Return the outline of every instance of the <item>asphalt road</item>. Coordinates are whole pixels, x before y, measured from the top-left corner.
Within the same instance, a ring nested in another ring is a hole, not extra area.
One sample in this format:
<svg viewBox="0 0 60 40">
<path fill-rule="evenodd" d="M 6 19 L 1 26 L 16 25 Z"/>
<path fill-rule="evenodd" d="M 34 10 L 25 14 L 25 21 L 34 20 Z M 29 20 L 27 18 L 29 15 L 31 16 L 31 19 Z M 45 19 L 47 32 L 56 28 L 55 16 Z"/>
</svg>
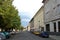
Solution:
<svg viewBox="0 0 60 40">
<path fill-rule="evenodd" d="M 21 32 L 17 34 L 12 36 L 11 38 L 7 39 L 8 40 L 55 40 L 51 38 L 43 38 L 35 35 L 29 32 Z"/>
</svg>

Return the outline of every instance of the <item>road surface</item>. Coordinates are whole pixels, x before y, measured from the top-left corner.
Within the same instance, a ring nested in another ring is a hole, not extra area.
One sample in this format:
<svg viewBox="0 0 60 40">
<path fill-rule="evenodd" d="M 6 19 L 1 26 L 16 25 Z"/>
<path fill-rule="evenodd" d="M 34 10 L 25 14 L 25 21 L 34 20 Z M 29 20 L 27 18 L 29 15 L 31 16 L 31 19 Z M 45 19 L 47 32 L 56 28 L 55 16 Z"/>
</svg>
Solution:
<svg viewBox="0 0 60 40">
<path fill-rule="evenodd" d="M 12 36 L 11 38 L 7 39 L 8 40 L 55 40 L 51 38 L 43 38 L 35 35 L 29 32 L 19 32 L 21 33 L 17 33 L 17 34 Z"/>
</svg>

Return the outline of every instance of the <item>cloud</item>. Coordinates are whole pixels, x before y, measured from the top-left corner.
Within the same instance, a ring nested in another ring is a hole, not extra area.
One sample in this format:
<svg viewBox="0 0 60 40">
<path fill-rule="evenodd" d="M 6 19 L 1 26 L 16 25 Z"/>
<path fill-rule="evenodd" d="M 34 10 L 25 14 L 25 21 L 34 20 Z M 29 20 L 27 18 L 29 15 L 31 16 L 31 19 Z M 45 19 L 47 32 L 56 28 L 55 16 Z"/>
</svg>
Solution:
<svg viewBox="0 0 60 40">
<path fill-rule="evenodd" d="M 26 27 L 28 24 L 30 20 L 30 17 L 26 15 L 28 14 L 25 14 L 28 12 L 20 12 L 19 14 L 21 18 L 21 21 L 22 25 Z"/>
<path fill-rule="evenodd" d="M 28 23 L 27 21 L 21 21 L 23 26 L 25 27 L 29 24 Z"/>
<path fill-rule="evenodd" d="M 23 12 L 27 12 L 26 15 L 27 13 L 27 17 L 28 15 L 31 19 L 39 9 L 43 4 L 42 5 L 42 0 L 14 0 L 13 5 L 16 6 L 17 10 L 18 8 L 19 13 Z"/>
<path fill-rule="evenodd" d="M 26 12 L 20 12 L 19 14 L 21 17 L 30 18 L 30 14 L 29 16 L 30 13 Z"/>
<path fill-rule="evenodd" d="M 42 0 L 14 0 L 13 5 L 18 9 L 19 13 L 20 17 L 21 15 L 21 22 L 23 26 L 27 26 L 27 24 L 28 24 L 30 19 L 33 17 L 43 4 L 42 3 L 41 4 Z"/>
<path fill-rule="evenodd" d="M 29 21 L 29 19 L 22 19 L 21 22 L 24 27 L 26 27 L 28 25 Z"/>
<path fill-rule="evenodd" d="M 30 19 L 29 15 L 28 17 L 26 13 L 27 12 L 21 12 L 20 15 L 22 20 L 27 21 L 31 20 Z"/>
<path fill-rule="evenodd" d="M 31 20 L 27 19 L 22 19 L 21 21 L 29 22 Z"/>
</svg>

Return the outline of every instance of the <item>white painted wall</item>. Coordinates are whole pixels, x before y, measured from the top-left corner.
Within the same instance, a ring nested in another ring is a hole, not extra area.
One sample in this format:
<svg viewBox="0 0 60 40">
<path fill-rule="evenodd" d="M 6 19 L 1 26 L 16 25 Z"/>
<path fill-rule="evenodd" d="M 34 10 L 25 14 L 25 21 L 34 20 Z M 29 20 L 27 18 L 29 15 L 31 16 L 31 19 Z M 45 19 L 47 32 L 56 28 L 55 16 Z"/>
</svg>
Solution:
<svg viewBox="0 0 60 40">
<path fill-rule="evenodd" d="M 55 19 L 59 19 L 60 17 L 60 5 L 58 6 L 56 5 L 60 4 L 60 0 L 49 0 L 48 2 L 44 4 L 44 18 L 45 24 L 49 23 L 50 25 L 50 32 L 54 32 L 54 28 L 53 23 L 54 21 L 51 20 L 55 20 L 56 23 L 56 30 L 58 33 L 58 20 Z M 46 30 L 46 27 L 45 28 Z"/>
<path fill-rule="evenodd" d="M 54 26 L 53 22 L 50 22 L 50 32 L 54 32 Z"/>
<path fill-rule="evenodd" d="M 60 10 L 59 12 L 60 9 L 60 5 L 58 8 L 57 5 L 60 4 L 60 1 L 56 0 L 50 0 L 45 4 L 44 8 L 45 14 L 45 22 L 47 22 L 53 20 L 60 18 Z M 55 8 L 55 9 L 54 10 L 54 8 Z"/>
</svg>

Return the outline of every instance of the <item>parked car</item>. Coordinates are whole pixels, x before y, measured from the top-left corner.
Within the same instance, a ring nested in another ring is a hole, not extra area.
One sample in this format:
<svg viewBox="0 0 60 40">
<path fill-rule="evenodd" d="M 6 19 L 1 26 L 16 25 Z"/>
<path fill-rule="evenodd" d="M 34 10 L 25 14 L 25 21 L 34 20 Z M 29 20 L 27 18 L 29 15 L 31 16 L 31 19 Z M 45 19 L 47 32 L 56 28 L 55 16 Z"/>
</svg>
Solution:
<svg viewBox="0 0 60 40">
<path fill-rule="evenodd" d="M 0 32 L 0 40 L 5 40 L 6 38 L 4 33 Z"/>
<path fill-rule="evenodd" d="M 11 31 L 10 33 L 11 35 L 15 35 L 17 33 L 15 31 Z"/>
<path fill-rule="evenodd" d="M 10 36 L 10 33 L 5 31 L 6 32 L 1 32 L 3 33 L 4 33 L 4 34 L 7 40 Z"/>
<path fill-rule="evenodd" d="M 49 36 L 48 32 L 41 32 L 39 36 L 48 38 Z"/>
<path fill-rule="evenodd" d="M 33 34 L 38 35 L 41 33 L 38 31 L 34 31 Z"/>
</svg>

